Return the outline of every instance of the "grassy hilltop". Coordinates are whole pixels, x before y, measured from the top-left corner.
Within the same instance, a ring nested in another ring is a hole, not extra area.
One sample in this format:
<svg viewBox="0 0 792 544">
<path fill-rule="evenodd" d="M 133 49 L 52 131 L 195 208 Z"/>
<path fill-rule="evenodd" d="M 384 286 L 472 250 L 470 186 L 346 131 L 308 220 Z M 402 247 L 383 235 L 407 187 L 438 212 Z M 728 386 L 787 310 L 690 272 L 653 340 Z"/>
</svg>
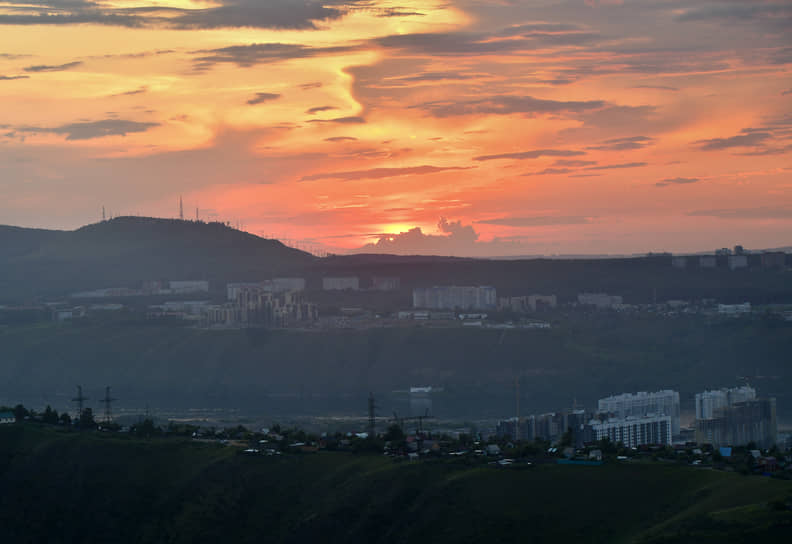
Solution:
<svg viewBox="0 0 792 544">
<path fill-rule="evenodd" d="M 142 439 L 14 425 L 0 430 L 0 542 L 312 542 L 539 542 L 737 542 L 778 540 L 792 531 L 792 513 L 781 506 L 792 497 L 792 483 L 751 476 L 654 464 L 608 464 L 598 467 L 543 465 L 516 470 L 469 466 L 445 460 L 400 464 L 378 455 L 325 452 L 277 457 L 243 456 L 233 448 L 178 439 Z"/>
</svg>

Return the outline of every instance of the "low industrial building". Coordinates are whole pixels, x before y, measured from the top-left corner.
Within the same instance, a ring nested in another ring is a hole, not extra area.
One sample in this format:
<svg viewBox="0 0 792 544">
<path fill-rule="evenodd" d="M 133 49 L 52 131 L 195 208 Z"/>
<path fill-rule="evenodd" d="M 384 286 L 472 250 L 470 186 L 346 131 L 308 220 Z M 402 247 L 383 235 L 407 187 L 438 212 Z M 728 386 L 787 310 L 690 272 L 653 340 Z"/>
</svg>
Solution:
<svg viewBox="0 0 792 544">
<path fill-rule="evenodd" d="M 547 308 L 557 308 L 557 299 L 556 295 L 545 295 L 533 294 L 533 295 L 513 297 L 503 297 L 499 299 L 498 306 L 500 310 L 508 310 L 517 313 L 522 313 L 535 312 L 540 309 Z"/>
<path fill-rule="evenodd" d="M 582 305 L 588 305 L 593 306 L 599 309 L 611 309 L 619 307 L 623 304 L 623 297 L 616 295 L 610 295 L 603 293 L 583 293 L 578 295 L 578 303 Z"/>
<path fill-rule="evenodd" d="M 752 310 L 751 304 L 750 302 L 746 302 L 741 304 L 718 304 L 718 313 L 723 315 L 736 316 L 746 314 L 750 314 Z"/>
</svg>

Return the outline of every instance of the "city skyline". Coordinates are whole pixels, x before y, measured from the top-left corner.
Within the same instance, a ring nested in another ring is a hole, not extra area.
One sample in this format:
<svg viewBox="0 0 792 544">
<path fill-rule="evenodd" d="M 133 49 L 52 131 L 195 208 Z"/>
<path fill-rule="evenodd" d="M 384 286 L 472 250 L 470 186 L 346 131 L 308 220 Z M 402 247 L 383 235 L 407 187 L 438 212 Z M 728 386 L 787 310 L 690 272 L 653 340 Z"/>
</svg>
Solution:
<svg viewBox="0 0 792 544">
<path fill-rule="evenodd" d="M 273 235 L 324 250 L 483 256 L 546 254 L 625 254 L 652 251 L 693 252 L 741 244 L 750 249 L 789 246 L 792 223 L 792 129 L 790 80 L 792 8 L 785 2 L 768 0 L 747 5 L 727 0 L 704 2 L 624 0 L 398 2 L 252 0 L 108 2 L 81 0 L 8 1 L 0 5 L 0 98 L 5 106 L 0 124 L 0 224 L 69 229 L 100 220 L 103 206 L 114 215 L 177 216 L 181 197 L 188 217 L 234 221 L 256 235 Z"/>
</svg>

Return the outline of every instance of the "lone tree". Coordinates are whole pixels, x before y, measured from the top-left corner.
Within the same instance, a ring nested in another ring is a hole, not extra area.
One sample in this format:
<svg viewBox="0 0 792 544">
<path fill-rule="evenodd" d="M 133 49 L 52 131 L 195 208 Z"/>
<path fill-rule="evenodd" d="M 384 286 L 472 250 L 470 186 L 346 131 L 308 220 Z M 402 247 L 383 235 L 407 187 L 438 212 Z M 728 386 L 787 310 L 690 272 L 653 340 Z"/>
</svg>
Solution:
<svg viewBox="0 0 792 544">
<path fill-rule="evenodd" d="M 47 405 L 42 415 L 42 422 L 49 424 L 57 424 L 59 420 L 58 412 L 50 407 L 52 406 Z"/>
<path fill-rule="evenodd" d="M 404 432 L 398 424 L 394 423 L 389 426 L 385 435 L 384 436 L 384 440 L 390 442 L 400 442 L 404 441 L 405 437 Z"/>
<path fill-rule="evenodd" d="M 92 428 L 96 426 L 95 420 L 93 414 L 92 409 L 89 407 L 84 409 L 80 415 L 79 420 L 79 424 L 80 428 Z"/>
<path fill-rule="evenodd" d="M 17 404 L 13 410 L 16 421 L 22 421 L 31 414 L 22 404 Z"/>
</svg>

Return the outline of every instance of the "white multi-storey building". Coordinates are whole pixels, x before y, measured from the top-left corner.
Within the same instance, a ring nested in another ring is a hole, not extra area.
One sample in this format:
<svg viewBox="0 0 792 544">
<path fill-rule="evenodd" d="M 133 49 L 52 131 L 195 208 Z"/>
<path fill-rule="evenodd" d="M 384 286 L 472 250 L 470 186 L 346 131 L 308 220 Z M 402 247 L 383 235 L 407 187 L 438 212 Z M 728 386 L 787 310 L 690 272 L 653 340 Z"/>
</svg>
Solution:
<svg viewBox="0 0 792 544">
<path fill-rule="evenodd" d="M 667 415 L 649 415 L 645 416 L 631 416 L 623 418 L 613 418 L 602 421 L 595 419 L 590 421 L 589 425 L 596 440 L 607 438 L 614 443 L 620 442 L 627 447 L 635 447 L 645 444 L 671 444 L 672 436 L 672 424 L 671 417 Z"/>
<path fill-rule="evenodd" d="M 436 286 L 428 288 L 417 288 L 413 290 L 413 307 L 425 309 L 447 309 L 480 310 L 495 309 L 497 305 L 496 288 L 489 286 Z"/>
<path fill-rule="evenodd" d="M 679 434 L 680 424 L 680 408 L 679 393 L 671 390 L 664 390 L 655 392 L 626 393 L 605 398 L 598 400 L 598 412 L 614 414 L 617 418 L 638 417 L 652 415 L 665 415 L 671 417 L 671 430 L 674 436 Z"/>
<path fill-rule="evenodd" d="M 718 304 L 718 310 L 719 314 L 734 316 L 742 314 L 750 314 L 752 310 L 751 303 L 749 302 L 745 302 L 741 304 Z"/>
<path fill-rule="evenodd" d="M 273 292 L 296 291 L 304 291 L 306 286 L 306 282 L 304 278 L 296 277 L 276 277 L 271 282 Z"/>
<path fill-rule="evenodd" d="M 205 280 L 182 280 L 180 281 L 169 281 L 169 287 L 172 294 L 185 294 L 203 292 L 209 292 L 209 282 Z"/>
<path fill-rule="evenodd" d="M 696 420 L 714 419 L 716 410 L 730 406 L 739 402 L 743 402 L 756 399 L 756 390 L 748 385 L 734 388 L 725 388 L 718 390 L 706 391 L 696 394 L 695 398 L 696 412 Z"/>
<path fill-rule="evenodd" d="M 589 305 L 594 306 L 599 309 L 615 308 L 623 304 L 623 298 L 618 295 L 611 295 L 603 293 L 583 293 L 578 295 L 578 303 L 582 305 Z"/>
<path fill-rule="evenodd" d="M 359 281 L 358 277 L 323 277 L 323 290 L 359 290 Z"/>
</svg>

